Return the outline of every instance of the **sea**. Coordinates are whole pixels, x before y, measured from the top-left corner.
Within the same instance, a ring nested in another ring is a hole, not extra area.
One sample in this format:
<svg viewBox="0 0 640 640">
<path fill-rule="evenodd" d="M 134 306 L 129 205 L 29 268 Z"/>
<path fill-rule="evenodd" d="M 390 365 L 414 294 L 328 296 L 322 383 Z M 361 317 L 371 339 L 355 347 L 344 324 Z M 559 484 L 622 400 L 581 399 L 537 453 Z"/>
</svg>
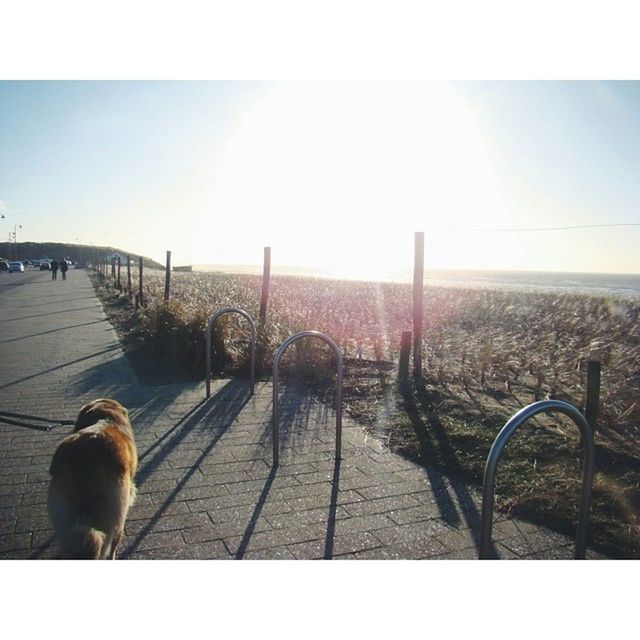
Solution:
<svg viewBox="0 0 640 640">
<path fill-rule="evenodd" d="M 594 295 L 610 295 L 640 299 L 640 274 L 580 273 L 529 271 L 432 270 L 425 270 L 424 284 L 437 286 L 504 289 L 562 293 L 584 293 Z M 412 271 L 380 272 L 337 272 L 326 269 L 313 269 L 301 267 L 283 267 L 272 265 L 270 274 L 344 280 L 386 282 L 413 283 Z M 262 275 L 262 265 L 194 265 L 193 271 Z"/>
</svg>

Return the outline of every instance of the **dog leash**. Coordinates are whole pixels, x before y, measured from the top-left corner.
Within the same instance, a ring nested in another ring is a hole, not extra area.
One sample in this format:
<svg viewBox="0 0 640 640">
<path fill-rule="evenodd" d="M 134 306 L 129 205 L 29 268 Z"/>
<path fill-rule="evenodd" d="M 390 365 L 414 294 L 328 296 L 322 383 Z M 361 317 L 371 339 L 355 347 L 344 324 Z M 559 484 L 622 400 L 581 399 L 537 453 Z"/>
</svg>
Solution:
<svg viewBox="0 0 640 640">
<path fill-rule="evenodd" d="M 0 411 L 0 422 L 16 426 L 24 427 L 41 431 L 50 431 L 59 426 L 72 425 L 76 424 L 74 420 L 60 420 L 44 418 L 36 416 L 31 416 L 22 414 Z M 30 421 L 49 423 L 44 425 L 34 424 Z M 23 422 L 24 419 L 30 422 Z"/>
</svg>

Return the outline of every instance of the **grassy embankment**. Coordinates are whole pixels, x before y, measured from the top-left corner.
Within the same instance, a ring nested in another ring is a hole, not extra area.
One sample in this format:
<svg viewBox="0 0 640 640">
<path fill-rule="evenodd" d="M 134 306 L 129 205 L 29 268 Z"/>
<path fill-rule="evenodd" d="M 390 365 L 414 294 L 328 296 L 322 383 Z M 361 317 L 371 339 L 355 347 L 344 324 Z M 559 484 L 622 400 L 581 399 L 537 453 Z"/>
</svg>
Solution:
<svg viewBox="0 0 640 640">
<path fill-rule="evenodd" d="M 596 438 L 596 473 L 590 523 L 590 543 L 616 557 L 640 557 L 640 348 L 639 303 L 627 300 L 588 296 L 427 287 L 425 293 L 424 378 L 397 386 L 394 363 L 401 331 L 410 327 L 411 290 L 408 285 L 346 282 L 276 276 L 273 280 L 267 325 L 260 330 L 258 368 L 268 377 L 275 348 L 292 332 L 313 328 L 327 333 L 339 343 L 346 356 L 345 410 L 400 454 L 480 486 L 486 457 L 496 434 L 514 412 L 537 399 L 553 397 L 584 407 L 585 361 L 597 357 L 603 365 L 601 407 Z M 128 350 L 142 375 L 171 379 L 176 375 L 199 378 L 204 376 L 204 328 L 207 316 L 223 306 L 241 306 L 257 317 L 260 294 L 260 277 L 214 274 L 173 274 L 172 302 L 162 303 L 163 273 L 145 272 L 145 295 L 148 306 L 136 314 L 110 287 L 102 287 L 102 295 L 119 314 L 119 325 Z M 496 507 L 567 533 L 575 532 L 581 477 L 581 459 L 577 429 L 566 418 L 545 416 L 524 425 L 508 445 L 499 466 Z M 234 375 L 246 368 L 246 329 L 232 316 L 223 316 L 215 333 L 215 358 L 221 375 Z M 315 382 L 313 388 L 331 394 L 332 357 L 319 342 L 299 343 L 282 365 Z"/>
</svg>

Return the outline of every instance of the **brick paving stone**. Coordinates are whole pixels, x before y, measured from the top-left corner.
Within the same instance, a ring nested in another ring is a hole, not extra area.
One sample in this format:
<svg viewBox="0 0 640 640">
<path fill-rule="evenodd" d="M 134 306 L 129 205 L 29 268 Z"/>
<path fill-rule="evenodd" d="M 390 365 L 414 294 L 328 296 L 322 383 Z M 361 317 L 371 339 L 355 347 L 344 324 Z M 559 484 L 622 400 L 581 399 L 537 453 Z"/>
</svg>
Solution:
<svg viewBox="0 0 640 640">
<path fill-rule="evenodd" d="M 136 551 L 129 558 L 136 560 L 154 559 L 185 560 L 230 560 L 231 556 L 221 539 L 213 541 L 195 544 L 184 544 L 177 546 L 173 546 L 150 549 L 143 549 Z"/>
<path fill-rule="evenodd" d="M 43 509 L 42 514 L 38 516 L 19 517 L 16 521 L 15 526 L 15 533 L 17 534 L 25 532 L 32 532 L 51 528 L 51 523 L 45 510 Z"/>
<path fill-rule="evenodd" d="M 134 547 L 135 552 L 179 545 L 184 543 L 180 530 L 174 530 L 166 532 L 153 532 L 135 536 L 125 536 L 122 544 L 125 554 L 129 548 Z"/>
<path fill-rule="evenodd" d="M 327 507 L 317 508 L 300 511 L 291 511 L 283 513 L 268 514 L 267 518 L 269 522 L 274 529 L 299 525 L 322 523 L 327 523 L 330 513 Z M 349 515 L 342 506 L 337 506 L 334 516 L 335 521 L 345 518 L 349 518 Z"/>
<path fill-rule="evenodd" d="M 443 548 L 448 551 L 445 545 L 435 537 L 440 534 L 446 534 L 450 532 L 450 528 L 443 522 L 437 520 L 433 520 L 425 523 L 406 525 L 398 525 L 382 529 L 376 532 L 376 536 L 382 543 L 386 544 L 395 545 L 400 543 L 422 545 L 423 542 L 432 541 L 437 543 L 436 547 Z"/>
<path fill-rule="evenodd" d="M 325 557 L 338 559 L 343 556 L 367 550 L 379 548 L 381 545 L 380 541 L 373 535 L 367 532 L 358 532 L 335 536 L 331 544 L 327 545 L 326 539 L 311 541 L 290 545 L 288 548 L 294 555 L 298 559 L 324 559 Z"/>
<path fill-rule="evenodd" d="M 351 516 L 355 516 L 367 514 L 371 515 L 376 513 L 395 512 L 400 509 L 418 506 L 417 499 L 409 495 L 401 495 L 397 496 L 366 500 L 360 495 L 360 501 L 356 501 L 345 504 L 345 508 Z"/>
<path fill-rule="evenodd" d="M 280 464 L 277 471 L 278 476 L 295 476 L 301 483 L 300 476 L 316 472 L 316 469 L 309 463 L 302 463 L 298 464 Z M 266 464 L 261 467 L 257 467 L 247 471 L 248 474 L 254 479 L 263 479 L 269 476 L 271 472 L 271 466 Z"/>
<path fill-rule="evenodd" d="M 187 543 L 198 542 L 227 538 L 228 539 L 237 536 L 244 536 L 249 529 L 255 533 L 272 530 L 270 522 L 262 517 L 258 517 L 253 523 L 250 518 L 234 520 L 222 523 L 215 524 L 211 521 L 207 524 L 183 530 L 183 537 Z"/>
<path fill-rule="evenodd" d="M 201 511 L 207 511 L 217 509 L 256 504 L 256 496 L 252 493 L 240 493 L 231 495 L 230 494 L 200 499 L 195 499 L 187 501 L 190 511 L 194 512 Z"/>
<path fill-rule="evenodd" d="M 374 532 L 377 530 L 395 526 L 393 522 L 384 514 L 377 514 L 373 515 L 369 515 L 338 519 L 335 524 L 335 530 L 336 536 L 348 533 L 356 533 L 366 531 Z"/>
<path fill-rule="evenodd" d="M 265 489 L 265 480 L 261 479 L 257 480 L 250 480 L 246 481 L 225 483 L 224 486 L 229 494 L 250 493 L 258 494 Z M 292 475 L 290 476 L 276 476 L 270 486 L 270 491 L 275 491 L 295 486 L 296 487 L 300 486 L 296 477 Z"/>
<path fill-rule="evenodd" d="M 409 495 L 415 493 L 428 489 L 428 485 L 423 477 L 417 477 L 414 482 L 398 482 L 389 484 L 377 485 L 370 487 L 363 487 L 359 492 L 366 499 L 373 499 L 391 496 Z"/>
<path fill-rule="evenodd" d="M 197 499 L 214 498 L 212 497 L 228 496 L 229 493 L 225 485 L 213 484 L 209 485 L 203 484 L 204 485 L 190 487 L 184 486 L 176 487 L 175 494 L 173 499 L 181 501 L 192 501 Z M 159 494 L 154 492 L 154 500 L 157 501 Z"/>
<path fill-rule="evenodd" d="M 432 556 L 431 559 L 442 560 L 478 560 L 478 552 L 476 547 L 469 547 L 464 549 L 458 550 Z"/>
<path fill-rule="evenodd" d="M 255 551 L 249 551 L 243 556 L 243 560 L 295 560 L 296 557 L 288 547 L 273 547 L 275 548 L 262 549 Z"/>
<path fill-rule="evenodd" d="M 155 533 L 170 531 L 182 530 L 212 524 L 206 513 L 187 513 L 189 514 L 168 515 L 162 514 L 162 517 L 155 520 L 153 519 L 149 521 L 141 520 L 127 520 L 125 528 L 125 532 L 127 536 L 136 536 L 142 532 L 151 531 Z"/>
<path fill-rule="evenodd" d="M 388 544 L 384 544 L 376 548 L 368 550 L 364 550 L 355 554 L 358 559 L 377 560 L 418 560 L 434 558 L 447 551 L 446 547 L 436 540 L 432 540 L 424 544 L 398 543 Z"/>
<path fill-rule="evenodd" d="M 304 525 L 296 527 L 289 527 L 277 530 L 267 531 L 255 533 L 250 538 L 246 551 L 254 551 L 263 548 L 274 547 L 308 541 L 322 539 L 326 536 L 326 527 L 322 525 Z M 243 536 L 235 536 L 224 539 L 227 547 L 233 554 L 237 553 L 243 540 Z"/>
<path fill-rule="evenodd" d="M 529 560 L 540 559 L 550 560 L 548 559 L 568 560 L 573 559 L 574 553 L 574 544 L 569 544 L 567 545 L 554 547 L 552 548 L 548 548 L 543 551 L 535 552 L 522 557 Z"/>
<path fill-rule="evenodd" d="M 434 537 L 445 545 L 449 549 L 452 551 L 461 551 L 470 548 L 476 548 L 476 545 L 479 544 L 479 536 L 477 539 L 469 529 L 458 530 L 448 527 L 448 530 L 436 533 Z"/>
<path fill-rule="evenodd" d="M 227 474 L 244 472 L 248 474 L 251 479 L 257 479 L 268 476 L 271 471 L 271 466 L 266 464 L 264 460 L 256 461 L 230 462 L 214 464 L 198 464 L 198 470 L 206 478 L 213 476 L 215 482 L 215 476 L 222 474 Z M 254 474 L 260 474 L 257 478 Z"/>
<path fill-rule="evenodd" d="M 521 557 L 515 553 L 508 547 L 504 546 L 502 542 L 496 542 L 495 545 L 496 550 L 500 559 L 518 559 Z"/>
<path fill-rule="evenodd" d="M 5 552 L 19 551 L 25 549 L 30 549 L 32 538 L 32 533 L 17 533 L 19 534 L 0 535 L 0 552 L 4 553 Z"/>
<path fill-rule="evenodd" d="M 415 506 L 406 508 L 402 508 L 389 512 L 388 515 L 396 524 L 412 524 L 440 517 L 439 516 L 439 509 L 435 503 L 430 502 L 427 504 L 422 503 Z"/>
<path fill-rule="evenodd" d="M 326 537 L 318 539 L 289 545 L 286 549 L 292 554 L 295 559 L 300 560 L 315 560 L 324 559 L 327 550 Z"/>
<path fill-rule="evenodd" d="M 331 496 L 329 491 L 318 495 L 312 495 L 296 498 L 287 498 L 286 501 L 294 509 L 298 511 L 303 511 L 309 509 L 320 508 L 324 506 L 328 508 L 331 502 Z M 364 500 L 361 495 L 354 491 L 338 492 L 336 504 L 344 506 L 347 510 L 354 503 Z"/>
<path fill-rule="evenodd" d="M 130 509 L 127 516 L 127 521 L 144 520 L 149 520 L 158 514 L 159 509 L 158 506 L 151 504 L 139 504 L 137 500 L 136 502 Z M 191 513 L 186 502 L 174 502 L 163 508 L 162 515 L 165 516 L 170 516 Z"/>
</svg>

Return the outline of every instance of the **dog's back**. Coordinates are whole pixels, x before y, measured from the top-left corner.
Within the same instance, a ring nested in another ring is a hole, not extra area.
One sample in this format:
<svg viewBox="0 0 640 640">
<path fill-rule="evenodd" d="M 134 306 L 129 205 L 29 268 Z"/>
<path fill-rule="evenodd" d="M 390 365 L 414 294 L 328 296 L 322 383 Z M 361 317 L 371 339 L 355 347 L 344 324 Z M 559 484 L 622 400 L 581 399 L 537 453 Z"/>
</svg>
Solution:
<svg viewBox="0 0 640 640">
<path fill-rule="evenodd" d="M 74 432 L 57 447 L 50 467 L 51 479 L 48 500 L 49 513 L 59 540 L 62 557 L 93 559 L 113 557 L 123 534 L 126 516 L 135 494 L 134 476 L 137 464 L 137 453 L 126 409 L 113 400 L 98 400 L 82 408 Z"/>
</svg>

